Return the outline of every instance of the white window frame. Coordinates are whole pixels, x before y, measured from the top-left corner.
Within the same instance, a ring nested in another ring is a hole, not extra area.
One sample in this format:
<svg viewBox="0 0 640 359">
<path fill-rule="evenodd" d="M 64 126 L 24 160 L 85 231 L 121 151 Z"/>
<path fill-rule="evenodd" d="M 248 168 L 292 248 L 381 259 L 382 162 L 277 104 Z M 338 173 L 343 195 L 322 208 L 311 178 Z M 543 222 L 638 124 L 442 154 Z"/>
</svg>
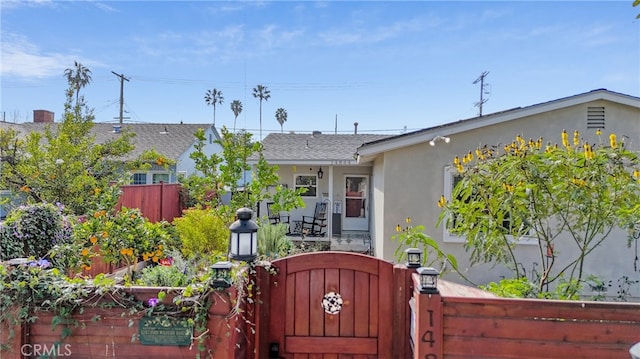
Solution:
<svg viewBox="0 0 640 359">
<path fill-rule="evenodd" d="M 445 166 L 444 171 L 444 195 L 446 200 L 449 201 L 452 199 L 453 186 L 454 182 L 454 177 L 458 175 L 458 172 L 456 168 L 452 166 Z M 443 242 L 448 243 L 465 243 L 467 238 L 455 235 L 449 232 L 443 221 L 442 223 L 443 229 Z M 512 236 L 506 236 L 510 240 L 516 240 L 516 244 L 523 245 L 538 245 L 538 238 L 531 236 L 526 236 L 526 235 L 516 239 Z"/>
<path fill-rule="evenodd" d="M 146 182 L 144 183 L 139 183 L 135 185 L 137 185 L 154 184 L 153 179 L 154 175 L 162 174 L 164 175 L 168 175 L 168 181 L 164 183 L 166 184 L 171 182 L 171 172 L 167 171 L 149 171 L 145 172 L 137 171 L 131 173 L 131 183 L 134 184 L 133 181 L 133 176 L 137 174 L 144 174 L 146 177 Z"/>
<path fill-rule="evenodd" d="M 170 183 L 171 179 L 171 174 L 168 172 L 157 172 L 155 171 L 150 173 L 151 175 L 151 184 L 158 184 L 161 182 L 155 182 L 155 178 L 153 178 L 157 175 L 166 175 L 167 177 L 167 181 L 163 181 L 164 184 Z"/>
<path fill-rule="evenodd" d="M 293 184 L 294 190 L 296 190 L 299 188 L 315 188 L 315 195 L 308 195 L 305 193 L 301 194 L 301 197 L 306 198 L 318 198 L 318 179 L 316 174 L 296 174 L 294 175 Z M 300 177 L 313 177 L 315 181 L 315 185 L 311 185 L 307 186 L 297 185 L 297 178 Z"/>
</svg>

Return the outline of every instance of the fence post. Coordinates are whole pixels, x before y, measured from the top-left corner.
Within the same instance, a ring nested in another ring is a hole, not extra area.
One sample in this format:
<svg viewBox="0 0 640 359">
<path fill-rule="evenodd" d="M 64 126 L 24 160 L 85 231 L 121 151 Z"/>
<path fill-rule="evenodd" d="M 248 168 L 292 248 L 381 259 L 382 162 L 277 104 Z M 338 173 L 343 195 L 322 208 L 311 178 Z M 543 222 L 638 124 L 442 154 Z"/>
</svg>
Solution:
<svg viewBox="0 0 640 359">
<path fill-rule="evenodd" d="M 418 274 L 414 273 L 412 276 L 414 289 L 413 293 L 414 307 L 413 315 L 414 325 L 413 341 L 414 347 L 414 359 L 443 359 L 443 304 L 440 294 L 420 293 L 420 283 Z"/>
</svg>

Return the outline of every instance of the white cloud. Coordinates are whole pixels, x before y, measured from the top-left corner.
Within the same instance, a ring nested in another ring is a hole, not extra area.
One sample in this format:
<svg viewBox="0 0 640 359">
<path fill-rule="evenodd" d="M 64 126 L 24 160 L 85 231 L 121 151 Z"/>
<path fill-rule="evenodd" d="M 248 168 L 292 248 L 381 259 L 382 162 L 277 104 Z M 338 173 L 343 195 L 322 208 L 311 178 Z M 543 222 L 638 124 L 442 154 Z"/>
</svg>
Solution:
<svg viewBox="0 0 640 359">
<path fill-rule="evenodd" d="M 73 56 L 56 53 L 42 53 L 38 47 L 30 42 L 25 36 L 14 34 L 8 34 L 2 33 L 1 49 L 2 53 L 0 72 L 3 76 L 15 76 L 25 78 L 39 79 L 54 76 L 61 76 L 65 69 L 77 59 Z"/>
</svg>

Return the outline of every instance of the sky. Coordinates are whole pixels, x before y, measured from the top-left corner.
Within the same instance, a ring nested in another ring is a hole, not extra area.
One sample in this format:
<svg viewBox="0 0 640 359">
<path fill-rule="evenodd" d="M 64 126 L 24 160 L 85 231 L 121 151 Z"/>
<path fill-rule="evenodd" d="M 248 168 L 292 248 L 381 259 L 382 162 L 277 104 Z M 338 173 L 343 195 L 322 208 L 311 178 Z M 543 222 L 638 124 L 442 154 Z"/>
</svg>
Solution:
<svg viewBox="0 0 640 359">
<path fill-rule="evenodd" d="M 213 123 L 213 108 L 204 101 L 205 92 L 214 88 L 221 91 L 225 101 L 216 107 L 216 127 L 234 127 L 234 116 L 229 103 L 238 99 L 244 106 L 235 126 L 254 133 L 291 132 L 353 133 L 356 121 L 359 133 L 397 134 L 478 116 L 481 93 L 484 114 L 536 104 L 601 88 L 640 97 L 640 20 L 635 20 L 640 8 L 632 8 L 632 1 L 238 1 L 0 1 L 1 74 L 0 119 L 19 123 L 32 121 L 34 109 L 54 111 L 56 121 L 62 119 L 67 82 L 63 72 L 77 61 L 92 71 L 92 82 L 80 92 L 94 112 L 96 122 L 118 122 L 121 80 L 114 73 L 124 75 L 124 122 L 141 123 Z M 260 101 L 251 95 L 258 84 L 268 87 L 271 97 L 262 103 L 262 123 L 260 127 Z M 274 115 L 277 108 L 284 108 L 288 114 L 282 130 Z M 485 71 L 484 88 L 476 81 Z"/>
</svg>

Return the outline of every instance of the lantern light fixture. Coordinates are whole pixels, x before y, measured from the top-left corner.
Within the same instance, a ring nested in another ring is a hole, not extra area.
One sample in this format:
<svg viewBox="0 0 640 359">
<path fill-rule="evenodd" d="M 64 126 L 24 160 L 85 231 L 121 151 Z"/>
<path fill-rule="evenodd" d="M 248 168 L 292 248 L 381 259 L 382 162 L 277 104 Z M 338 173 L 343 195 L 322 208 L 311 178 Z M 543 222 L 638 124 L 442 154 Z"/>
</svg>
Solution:
<svg viewBox="0 0 640 359">
<path fill-rule="evenodd" d="M 219 261 L 214 264 L 210 267 L 211 271 L 211 276 L 212 280 L 210 285 L 215 288 L 229 288 L 231 285 L 231 275 L 232 263 L 228 261 Z"/>
<path fill-rule="evenodd" d="M 416 270 L 419 275 L 420 289 L 419 287 L 420 293 L 427 294 L 438 294 L 439 292 L 437 288 L 437 281 L 439 274 L 437 270 L 431 267 L 421 267 Z"/>
<path fill-rule="evenodd" d="M 416 268 L 420 267 L 422 260 L 422 252 L 420 249 L 416 248 L 407 248 L 405 251 L 407 259 L 406 266 L 408 268 Z"/>
<path fill-rule="evenodd" d="M 323 172 L 321 167 L 320 166 L 318 172 L 317 170 L 317 175 L 319 179 L 322 179 L 323 177 L 324 172 Z"/>
<path fill-rule="evenodd" d="M 237 220 L 229 226 L 230 233 L 229 252 L 229 258 L 232 260 L 236 260 L 248 262 L 252 262 L 257 256 L 258 226 L 252 219 L 253 211 L 248 208 L 241 208 L 236 211 Z"/>
</svg>

